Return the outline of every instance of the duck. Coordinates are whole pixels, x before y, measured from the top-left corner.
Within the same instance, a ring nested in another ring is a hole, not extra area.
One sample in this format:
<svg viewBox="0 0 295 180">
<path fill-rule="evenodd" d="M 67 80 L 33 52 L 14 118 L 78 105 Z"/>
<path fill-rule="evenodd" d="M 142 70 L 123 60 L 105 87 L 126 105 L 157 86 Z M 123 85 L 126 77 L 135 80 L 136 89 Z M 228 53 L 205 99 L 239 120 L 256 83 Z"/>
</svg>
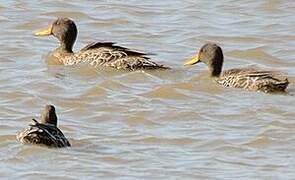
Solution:
<svg viewBox="0 0 295 180">
<path fill-rule="evenodd" d="M 193 55 L 193 57 L 188 60 L 183 64 L 186 66 L 191 66 L 201 62 L 205 63 L 208 67 L 210 77 L 212 78 L 219 84 L 226 87 L 240 88 L 245 89 L 251 91 L 257 91 L 267 93 L 285 92 L 286 89 L 289 83 L 288 78 L 280 72 L 268 70 L 264 70 L 258 69 L 252 67 L 240 68 L 236 68 L 222 71 L 222 68 L 224 59 L 223 52 L 221 47 L 214 43 L 205 43 L 200 49 L 197 54 Z"/>
<path fill-rule="evenodd" d="M 66 147 L 70 147 L 71 145 L 60 129 L 57 126 L 57 116 L 55 111 L 55 107 L 52 105 L 46 105 L 41 116 L 40 121 L 39 123 L 36 119 L 32 119 L 33 123 L 28 125 L 30 126 L 16 134 L 16 139 L 23 144 L 32 144 L 50 147 L 59 148 Z"/>
<path fill-rule="evenodd" d="M 127 70 L 131 71 L 136 70 L 143 70 L 166 69 L 170 69 L 169 67 L 159 64 L 150 60 L 148 56 L 150 54 L 134 51 L 129 49 L 125 47 L 120 46 L 113 42 L 93 42 L 87 45 L 78 52 L 74 53 L 73 50 L 73 46 L 76 40 L 78 32 L 77 27 L 74 21 L 68 18 L 59 18 L 49 25 L 50 26 L 33 33 L 37 36 L 53 36 L 58 39 L 60 43 L 59 47 L 49 54 L 51 58 L 54 62 L 55 60 L 54 64 L 65 65 L 74 65 L 82 63 L 86 63 L 95 68 L 108 67 L 120 70 Z"/>
</svg>

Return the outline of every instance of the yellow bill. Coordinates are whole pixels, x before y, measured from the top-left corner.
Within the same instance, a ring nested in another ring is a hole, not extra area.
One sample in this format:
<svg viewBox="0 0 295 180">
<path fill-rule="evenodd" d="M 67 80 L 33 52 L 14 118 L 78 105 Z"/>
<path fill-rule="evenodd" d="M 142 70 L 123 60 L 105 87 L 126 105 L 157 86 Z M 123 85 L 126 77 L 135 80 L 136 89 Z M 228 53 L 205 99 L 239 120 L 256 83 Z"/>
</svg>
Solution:
<svg viewBox="0 0 295 180">
<path fill-rule="evenodd" d="M 199 55 L 200 54 L 197 54 L 195 55 L 190 59 L 184 63 L 185 67 L 187 65 L 192 65 L 196 64 L 200 62 Z"/>
<path fill-rule="evenodd" d="M 34 33 L 34 35 L 39 36 L 48 36 L 52 34 L 52 26 L 51 24 L 48 28 L 44 29 L 41 30 Z"/>
</svg>

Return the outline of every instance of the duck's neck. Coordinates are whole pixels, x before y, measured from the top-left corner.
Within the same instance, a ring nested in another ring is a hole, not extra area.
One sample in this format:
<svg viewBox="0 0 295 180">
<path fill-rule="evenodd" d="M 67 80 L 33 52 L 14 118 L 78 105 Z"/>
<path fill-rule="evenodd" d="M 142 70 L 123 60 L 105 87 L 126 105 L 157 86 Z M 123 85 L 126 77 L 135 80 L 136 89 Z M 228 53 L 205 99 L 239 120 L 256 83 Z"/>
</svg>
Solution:
<svg viewBox="0 0 295 180">
<path fill-rule="evenodd" d="M 60 45 L 56 50 L 62 53 L 73 53 L 72 49 L 73 45 L 73 44 L 68 43 L 64 42 L 60 42 Z"/>
<path fill-rule="evenodd" d="M 221 75 L 223 63 L 223 55 L 219 56 L 215 56 L 211 61 L 207 62 L 207 66 L 208 65 L 211 77 L 219 77 Z"/>
<path fill-rule="evenodd" d="M 43 115 L 41 117 L 41 122 L 44 123 L 53 124 L 51 125 L 57 126 L 57 117 L 55 113 L 53 114 L 48 114 L 50 113 Z"/>
<path fill-rule="evenodd" d="M 209 67 L 210 75 L 212 77 L 219 77 L 221 75 L 222 67 Z"/>
</svg>

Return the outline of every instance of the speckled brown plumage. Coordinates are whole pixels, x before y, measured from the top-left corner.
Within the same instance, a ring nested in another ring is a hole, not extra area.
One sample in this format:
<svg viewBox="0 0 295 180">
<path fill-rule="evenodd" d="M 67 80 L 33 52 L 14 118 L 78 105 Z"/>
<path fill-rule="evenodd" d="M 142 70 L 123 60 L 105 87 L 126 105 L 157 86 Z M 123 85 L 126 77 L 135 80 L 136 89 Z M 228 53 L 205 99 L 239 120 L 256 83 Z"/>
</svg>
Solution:
<svg viewBox="0 0 295 180">
<path fill-rule="evenodd" d="M 67 18 L 60 18 L 53 22 L 48 29 L 35 33 L 37 35 L 53 35 L 60 41 L 60 45 L 57 49 L 53 51 L 52 56 L 60 62 L 60 64 L 67 65 L 73 65 L 81 63 L 85 63 L 89 64 L 94 67 L 109 67 L 117 69 L 127 70 L 150 69 L 169 69 L 167 66 L 161 65 L 150 60 L 148 54 L 130 50 L 130 49 L 124 47 L 118 46 L 111 42 L 95 42 L 90 44 L 83 48 L 77 53 L 73 53 L 72 48 L 77 36 L 77 29 L 75 23 L 71 20 Z"/>
<path fill-rule="evenodd" d="M 47 105 L 44 111 L 41 116 L 41 120 L 40 124 L 37 120 L 33 119 L 34 123 L 29 125 L 29 127 L 18 133 L 16 137 L 18 141 L 19 141 L 24 144 L 31 144 L 42 145 L 50 147 L 55 147 L 57 148 L 71 146 L 69 142 L 64 135 L 59 129 L 57 126 L 57 117 L 55 113 L 55 107 L 51 105 Z"/>
<path fill-rule="evenodd" d="M 246 68 L 234 69 L 226 70 L 222 72 L 223 59 L 223 55 L 222 50 L 218 45 L 209 43 L 203 46 L 199 51 L 200 52 L 185 64 L 188 65 L 192 65 L 201 62 L 205 63 L 208 67 L 210 72 L 211 77 L 215 79 L 217 83 L 222 85 L 226 87 L 230 87 L 241 88 L 254 91 L 259 91 L 267 93 L 272 92 L 280 92 L 285 91 L 289 83 L 287 77 L 280 73 L 281 72 L 261 70 L 252 68 Z"/>
<path fill-rule="evenodd" d="M 272 71 L 266 71 L 249 68 L 245 69 L 233 69 L 224 71 L 216 80 L 218 83 L 226 87 L 230 87 L 241 88 L 256 91 L 260 91 L 268 93 L 273 92 L 285 91 L 288 85 L 288 80 L 285 76 L 278 72 Z"/>
</svg>

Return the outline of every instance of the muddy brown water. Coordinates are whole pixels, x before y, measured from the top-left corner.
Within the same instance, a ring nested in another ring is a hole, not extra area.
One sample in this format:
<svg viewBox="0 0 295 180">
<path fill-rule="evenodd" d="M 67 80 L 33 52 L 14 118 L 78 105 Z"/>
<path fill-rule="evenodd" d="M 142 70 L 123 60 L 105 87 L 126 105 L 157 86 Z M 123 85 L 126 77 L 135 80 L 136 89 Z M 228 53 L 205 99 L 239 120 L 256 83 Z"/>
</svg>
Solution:
<svg viewBox="0 0 295 180">
<path fill-rule="evenodd" d="M 1 1 L 0 10 L 0 177 L 4 179 L 87 179 L 273 179 L 294 179 L 295 175 L 295 96 L 295 56 L 294 51 L 295 5 L 293 1 L 283 0 L 240 1 L 222 0 L 217 2 L 188 0 L 146 1 L 133 0 L 129 1 L 37 1 Z M 171 66 L 173 70 L 164 72 L 154 71 L 117 72 L 92 69 L 86 66 L 72 67 L 53 66 L 46 63 L 45 58 L 47 52 L 56 47 L 58 42 L 52 37 L 34 37 L 32 32 L 47 25 L 59 16 L 65 16 L 74 19 L 79 29 L 79 35 L 75 47 L 76 51 L 92 41 L 113 41 L 133 49 L 156 54 L 151 56 L 153 60 Z M 225 69 L 236 67 L 253 66 L 278 70 L 287 73 L 291 82 L 286 95 L 270 95 L 220 87 L 211 82 L 207 76 L 207 68 L 202 64 L 189 68 L 182 66 L 184 60 L 192 55 L 205 42 L 216 42 L 222 46 L 225 54 Z M 31 118 L 38 117 L 44 105 L 52 102 L 56 107 L 59 119 L 59 126 L 72 144 L 72 148 L 60 149 L 51 149 L 35 146 L 22 145 L 15 140 L 15 134 L 29 123 Z"/>
</svg>

